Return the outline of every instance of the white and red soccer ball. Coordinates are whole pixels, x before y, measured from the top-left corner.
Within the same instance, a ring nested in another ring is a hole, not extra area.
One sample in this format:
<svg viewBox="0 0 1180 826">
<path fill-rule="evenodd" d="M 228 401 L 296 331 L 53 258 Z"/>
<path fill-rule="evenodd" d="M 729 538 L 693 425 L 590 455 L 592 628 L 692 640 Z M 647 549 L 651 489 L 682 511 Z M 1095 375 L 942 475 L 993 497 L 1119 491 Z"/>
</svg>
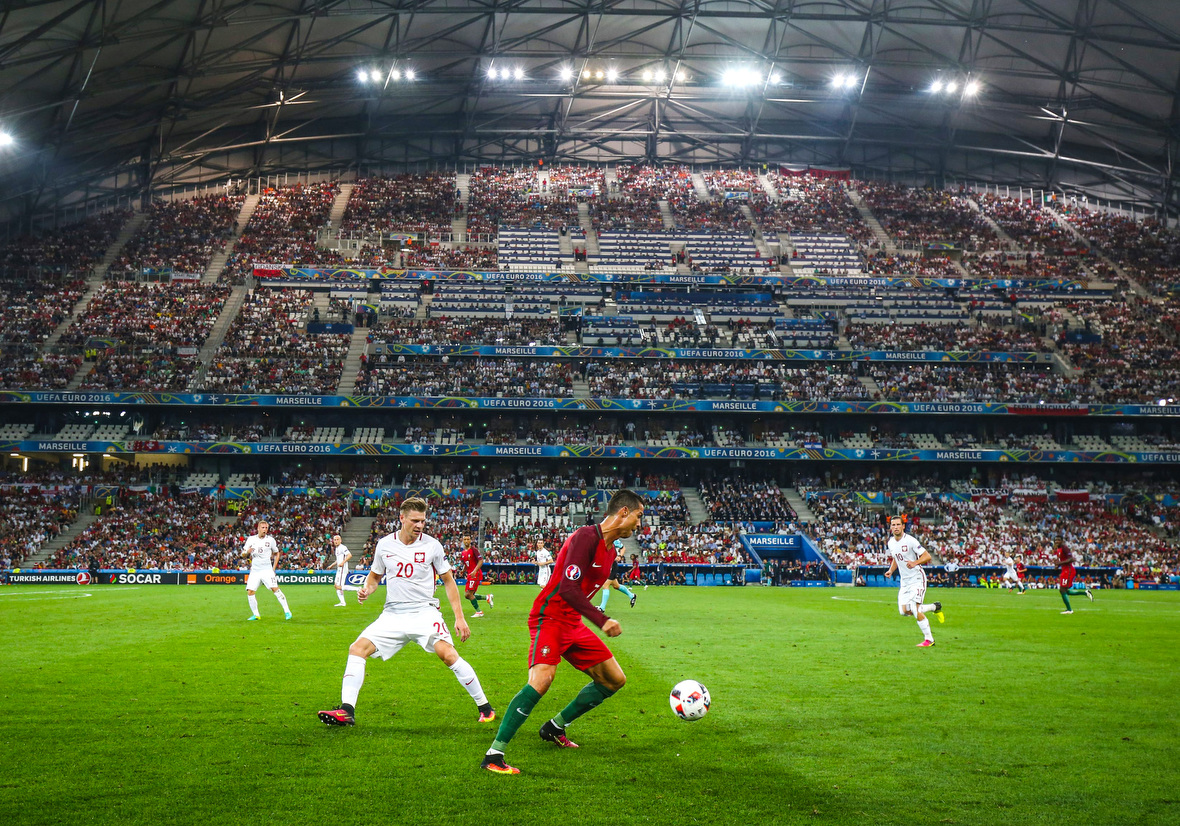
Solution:
<svg viewBox="0 0 1180 826">
<path fill-rule="evenodd" d="M 692 721 L 700 719 L 708 712 L 711 700 L 708 689 L 698 681 L 689 679 L 681 681 L 675 685 L 670 694 L 669 699 L 670 705 L 674 713 L 681 719 L 687 721 Z"/>
</svg>

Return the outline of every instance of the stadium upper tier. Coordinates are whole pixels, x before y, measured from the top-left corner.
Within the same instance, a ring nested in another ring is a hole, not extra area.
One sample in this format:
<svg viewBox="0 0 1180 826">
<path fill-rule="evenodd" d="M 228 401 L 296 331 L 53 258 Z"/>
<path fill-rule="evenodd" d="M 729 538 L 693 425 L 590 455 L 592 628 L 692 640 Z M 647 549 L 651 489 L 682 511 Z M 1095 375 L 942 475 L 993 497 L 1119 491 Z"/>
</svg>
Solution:
<svg viewBox="0 0 1180 826">
<path fill-rule="evenodd" d="M 788 351 L 819 362 L 852 351 L 1033 353 L 1037 372 L 948 365 L 913 375 L 878 365 L 869 371 L 796 364 L 802 386 L 792 377 L 770 394 L 791 397 L 811 387 L 834 399 L 958 400 L 1152 402 L 1180 396 L 1173 370 L 1180 319 L 1175 297 L 1178 234 L 1160 225 L 1057 200 L 1048 205 L 965 190 L 938 191 L 746 169 L 697 171 L 681 166 L 622 165 L 617 167 L 483 168 L 473 175 L 444 172 L 302 184 L 246 195 L 220 193 L 156 203 L 144 214 L 110 213 L 0 247 L 0 342 L 8 351 L 0 369 L 3 388 L 305 393 L 370 392 L 438 385 L 425 374 L 443 375 L 422 348 L 455 345 L 675 349 L 695 348 Z M 537 369 L 534 383 L 488 384 L 498 394 L 583 395 L 611 386 L 621 393 L 714 396 L 708 385 L 739 385 L 752 368 L 735 352 L 706 365 L 664 367 L 628 361 L 629 352 L 562 351 L 556 363 L 528 362 L 529 352 L 478 354 L 527 359 L 491 373 Z M 417 277 L 373 279 L 380 267 L 560 272 L 589 282 L 437 283 L 423 290 Z M 616 283 L 650 277 L 669 280 L 716 276 L 733 282 L 693 288 Z M 267 265 L 319 267 L 323 279 L 282 286 L 299 274 Z M 921 257 L 905 251 L 930 244 L 954 246 L 954 257 Z M 469 392 L 480 385 L 454 366 L 446 383 Z M 424 375 L 396 377 L 399 356 L 412 356 Z M 976 288 L 967 276 L 990 279 L 990 289 Z M 267 286 L 246 282 L 259 267 Z M 184 273 L 203 282 L 168 280 Z"/>
</svg>

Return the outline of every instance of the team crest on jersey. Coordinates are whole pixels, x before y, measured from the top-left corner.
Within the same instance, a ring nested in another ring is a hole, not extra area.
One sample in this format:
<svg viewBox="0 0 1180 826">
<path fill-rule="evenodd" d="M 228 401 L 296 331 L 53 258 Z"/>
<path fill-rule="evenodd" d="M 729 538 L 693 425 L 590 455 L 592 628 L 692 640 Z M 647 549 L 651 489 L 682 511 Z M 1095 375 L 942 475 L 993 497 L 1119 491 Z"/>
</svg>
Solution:
<svg viewBox="0 0 1180 826">
<path fill-rule="evenodd" d="M 425 563 L 425 553 L 417 553 L 417 551 L 414 555 L 414 559 L 415 563 Z"/>
<path fill-rule="evenodd" d="M 565 574 L 566 578 L 574 581 L 579 580 L 582 574 L 579 566 L 572 564 L 566 567 Z"/>
<path fill-rule="evenodd" d="M 542 656 L 548 656 L 550 652 L 550 647 L 548 646 L 543 646 L 542 650 L 541 652 Z"/>
</svg>

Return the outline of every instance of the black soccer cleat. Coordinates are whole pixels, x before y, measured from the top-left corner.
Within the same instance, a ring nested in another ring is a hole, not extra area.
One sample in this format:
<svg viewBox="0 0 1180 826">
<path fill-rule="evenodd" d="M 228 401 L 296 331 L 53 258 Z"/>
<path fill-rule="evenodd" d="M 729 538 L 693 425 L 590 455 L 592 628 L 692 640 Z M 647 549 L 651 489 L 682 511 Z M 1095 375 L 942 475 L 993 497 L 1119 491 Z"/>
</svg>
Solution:
<svg viewBox="0 0 1180 826">
<path fill-rule="evenodd" d="M 634 608 L 636 604 L 636 595 L 632 594 L 630 598 L 630 607 Z"/>
<path fill-rule="evenodd" d="M 559 727 L 550 719 L 540 728 L 539 735 L 542 740 L 554 743 L 562 748 L 579 748 L 578 744 L 571 741 L 566 737 L 564 729 Z"/>
<path fill-rule="evenodd" d="M 494 721 L 496 719 L 496 715 L 494 709 L 489 702 L 478 707 L 478 722 L 482 723 Z"/>
</svg>

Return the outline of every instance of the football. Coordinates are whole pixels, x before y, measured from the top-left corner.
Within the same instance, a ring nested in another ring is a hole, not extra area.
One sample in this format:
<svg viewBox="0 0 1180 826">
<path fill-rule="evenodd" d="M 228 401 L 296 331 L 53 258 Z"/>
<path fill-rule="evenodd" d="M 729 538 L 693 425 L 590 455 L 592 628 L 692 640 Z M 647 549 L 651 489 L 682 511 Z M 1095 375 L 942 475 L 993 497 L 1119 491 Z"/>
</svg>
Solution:
<svg viewBox="0 0 1180 826">
<path fill-rule="evenodd" d="M 705 686 L 696 680 L 684 680 L 675 685 L 669 696 L 670 706 L 675 714 L 682 720 L 691 721 L 700 719 L 708 712 L 711 702 L 709 692 Z"/>
</svg>

